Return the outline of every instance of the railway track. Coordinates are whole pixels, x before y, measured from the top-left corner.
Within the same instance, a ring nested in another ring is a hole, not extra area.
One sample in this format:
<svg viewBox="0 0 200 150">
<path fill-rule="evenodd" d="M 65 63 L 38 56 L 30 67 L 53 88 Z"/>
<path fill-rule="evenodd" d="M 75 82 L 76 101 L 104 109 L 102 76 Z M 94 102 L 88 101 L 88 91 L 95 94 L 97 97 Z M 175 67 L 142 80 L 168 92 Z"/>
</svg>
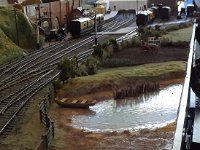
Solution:
<svg viewBox="0 0 200 150">
<path fill-rule="evenodd" d="M 92 50 L 84 50 L 80 48 L 86 45 L 92 45 L 95 36 L 91 36 L 84 39 L 72 41 L 63 41 L 56 45 L 53 45 L 29 55 L 18 61 L 12 64 L 2 68 L 1 67 L 0 80 L 0 137 L 5 137 L 9 135 L 16 123 L 16 118 L 24 108 L 34 95 L 53 80 L 59 76 L 59 72 L 56 68 L 56 64 L 65 56 L 70 57 L 77 55 L 79 61 L 81 61 L 87 57 L 92 54 Z M 131 23 L 134 21 L 134 16 L 130 17 L 126 17 L 123 21 L 123 17 L 120 15 L 111 21 L 114 26 L 110 26 L 110 23 L 105 24 L 104 27 L 107 28 L 106 31 L 112 31 Z M 98 38 L 104 37 L 103 33 L 102 35 L 98 35 Z"/>
</svg>

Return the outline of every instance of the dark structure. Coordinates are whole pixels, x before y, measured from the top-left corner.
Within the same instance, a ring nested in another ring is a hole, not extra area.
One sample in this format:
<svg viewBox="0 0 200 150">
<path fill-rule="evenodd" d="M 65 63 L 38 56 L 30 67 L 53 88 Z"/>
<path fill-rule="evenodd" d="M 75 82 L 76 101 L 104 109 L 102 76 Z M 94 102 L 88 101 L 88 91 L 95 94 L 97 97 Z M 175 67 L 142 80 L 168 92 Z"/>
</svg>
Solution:
<svg viewBox="0 0 200 150">
<path fill-rule="evenodd" d="M 171 15 L 173 16 L 177 16 L 178 12 L 177 0 L 148 0 L 147 2 L 147 6 L 149 9 L 152 5 L 153 3 L 155 7 L 156 6 L 161 3 L 162 4 L 164 5 L 162 6 L 169 6 L 171 9 Z"/>
<path fill-rule="evenodd" d="M 163 19 L 169 19 L 170 17 L 171 12 L 171 8 L 166 6 L 165 6 L 161 8 L 160 13 L 160 18 Z"/>
</svg>

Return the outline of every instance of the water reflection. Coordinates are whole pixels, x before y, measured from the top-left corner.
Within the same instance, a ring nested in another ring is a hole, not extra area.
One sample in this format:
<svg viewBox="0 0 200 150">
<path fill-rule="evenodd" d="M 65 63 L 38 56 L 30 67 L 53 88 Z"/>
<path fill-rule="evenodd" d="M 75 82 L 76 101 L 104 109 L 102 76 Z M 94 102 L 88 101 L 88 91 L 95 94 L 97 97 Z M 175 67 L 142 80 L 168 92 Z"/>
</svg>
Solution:
<svg viewBox="0 0 200 150">
<path fill-rule="evenodd" d="M 159 91 L 155 91 L 157 92 L 154 92 L 143 94 L 137 97 L 128 98 L 119 100 L 116 100 L 114 101 L 116 109 L 118 107 L 122 107 L 130 105 L 129 106 L 137 105 L 137 104 L 146 102 L 146 100 L 147 100 L 151 97 L 155 96 L 159 94 Z"/>
<path fill-rule="evenodd" d="M 175 85 L 167 87 L 163 89 L 158 92 L 145 94 L 135 98 L 126 99 L 122 100 L 109 100 L 97 103 L 96 105 L 90 108 L 90 110 L 95 111 L 95 116 L 94 113 L 91 115 L 73 116 L 72 119 L 72 126 L 78 128 L 82 128 L 86 130 L 93 131 L 114 131 L 133 130 L 145 128 L 152 128 L 162 126 L 175 120 L 178 106 L 182 88 L 182 85 L 178 84 L 180 85 Z"/>
</svg>

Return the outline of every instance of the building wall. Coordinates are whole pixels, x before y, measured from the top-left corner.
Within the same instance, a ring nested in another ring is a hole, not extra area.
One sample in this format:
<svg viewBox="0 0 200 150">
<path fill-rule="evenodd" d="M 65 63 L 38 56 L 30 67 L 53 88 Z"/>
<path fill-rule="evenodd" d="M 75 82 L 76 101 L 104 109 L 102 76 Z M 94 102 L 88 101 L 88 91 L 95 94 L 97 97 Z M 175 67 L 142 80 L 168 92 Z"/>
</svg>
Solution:
<svg viewBox="0 0 200 150">
<path fill-rule="evenodd" d="M 178 11 L 177 0 L 148 0 L 148 2 L 147 6 L 150 7 L 151 7 L 152 2 L 155 6 L 159 4 L 160 3 L 162 3 L 164 7 L 165 6 L 170 6 L 171 8 L 171 15 L 176 16 L 177 16 Z"/>
<path fill-rule="evenodd" d="M 147 7 L 147 0 L 137 0 L 139 1 L 134 0 L 130 1 L 132 0 L 110 0 L 110 6 L 111 10 L 115 10 L 115 7 L 117 11 L 123 9 L 127 10 L 129 9 L 133 9 L 137 10 L 138 7 L 138 10 L 143 9 L 145 4 Z M 137 4 L 138 2 L 138 6 Z"/>
<path fill-rule="evenodd" d="M 64 24 L 68 24 L 66 25 L 67 27 L 70 20 L 70 15 L 73 9 L 74 9 L 80 6 L 80 2 L 79 0 L 75 0 L 73 1 L 57 1 L 48 3 L 44 3 L 40 4 L 40 18 L 46 18 L 51 26 L 53 21 L 56 17 L 58 20 L 61 28 Z M 28 5 L 25 10 L 28 17 L 35 22 L 36 20 L 36 12 L 35 7 L 38 7 L 38 5 Z M 44 15 L 45 14 L 47 15 Z"/>
</svg>

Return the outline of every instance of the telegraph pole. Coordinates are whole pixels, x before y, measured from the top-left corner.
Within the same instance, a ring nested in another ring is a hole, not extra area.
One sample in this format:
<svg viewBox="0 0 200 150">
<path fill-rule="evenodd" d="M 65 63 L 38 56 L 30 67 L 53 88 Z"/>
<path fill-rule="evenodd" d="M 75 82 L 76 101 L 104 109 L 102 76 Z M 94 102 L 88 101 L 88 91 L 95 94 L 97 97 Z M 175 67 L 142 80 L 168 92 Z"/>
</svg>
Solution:
<svg viewBox="0 0 200 150">
<path fill-rule="evenodd" d="M 19 41 L 18 30 L 17 17 L 17 13 L 15 7 L 14 10 L 14 16 L 15 20 L 16 34 L 17 44 L 19 47 Z"/>
<path fill-rule="evenodd" d="M 135 14 L 138 14 L 138 0 L 137 1 L 137 5 L 136 3 L 137 7 L 137 13 Z"/>
<path fill-rule="evenodd" d="M 96 13 L 96 9 L 95 11 L 95 45 L 97 45 L 97 24 Z"/>
<path fill-rule="evenodd" d="M 37 37 L 36 43 L 37 41 L 36 45 L 36 49 L 39 49 L 39 32 L 40 18 L 40 6 L 38 3 L 38 7 L 34 8 L 36 9 L 36 27 L 37 25 L 36 30 L 36 37 L 37 35 L 36 39 Z"/>
</svg>

